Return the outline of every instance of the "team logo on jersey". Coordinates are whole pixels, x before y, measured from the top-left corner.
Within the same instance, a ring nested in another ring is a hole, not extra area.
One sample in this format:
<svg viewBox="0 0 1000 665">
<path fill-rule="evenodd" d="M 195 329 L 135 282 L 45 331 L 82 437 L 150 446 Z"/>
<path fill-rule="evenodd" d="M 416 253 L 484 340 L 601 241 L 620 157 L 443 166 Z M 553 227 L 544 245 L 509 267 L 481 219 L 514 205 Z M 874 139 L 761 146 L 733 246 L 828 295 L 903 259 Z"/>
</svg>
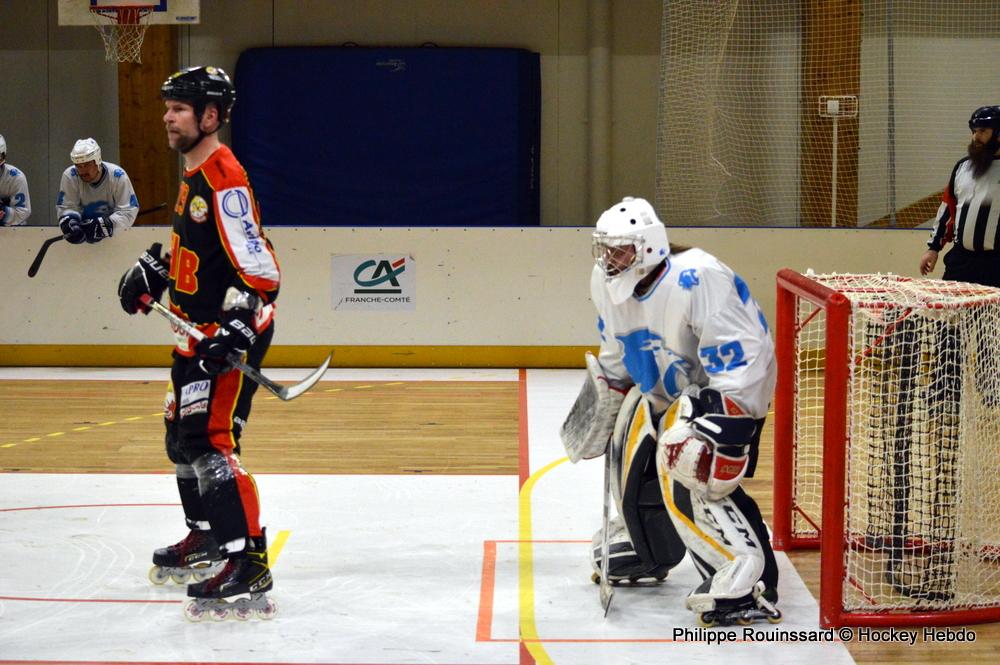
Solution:
<svg viewBox="0 0 1000 665">
<path fill-rule="evenodd" d="M 189 215 L 192 220 L 198 223 L 202 223 L 207 219 L 208 211 L 208 206 L 206 200 L 199 195 L 195 195 L 192 199 L 189 206 Z"/>
<path fill-rule="evenodd" d="M 628 373 L 644 393 L 652 390 L 660 380 L 656 354 L 662 350 L 662 337 L 644 327 L 624 335 L 615 335 L 623 348 L 623 362 Z"/>
<path fill-rule="evenodd" d="M 678 283 L 684 290 L 690 290 L 695 286 L 699 285 L 700 281 L 698 277 L 695 269 L 688 269 L 681 272 L 678 277 Z"/>
</svg>

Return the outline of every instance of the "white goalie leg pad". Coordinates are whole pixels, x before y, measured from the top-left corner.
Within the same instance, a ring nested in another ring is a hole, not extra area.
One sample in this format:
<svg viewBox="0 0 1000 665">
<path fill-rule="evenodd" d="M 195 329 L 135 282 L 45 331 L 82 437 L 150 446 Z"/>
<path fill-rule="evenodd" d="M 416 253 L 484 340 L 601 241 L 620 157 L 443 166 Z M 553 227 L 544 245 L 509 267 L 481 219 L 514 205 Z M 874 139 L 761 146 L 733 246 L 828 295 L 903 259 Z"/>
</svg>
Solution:
<svg viewBox="0 0 1000 665">
<path fill-rule="evenodd" d="M 583 385 L 577 398 L 560 430 L 560 437 L 571 462 L 598 457 L 605 452 L 623 401 L 625 397 L 622 391 L 611 387 L 596 357 L 588 352 L 585 356 L 588 372 Z"/>
<path fill-rule="evenodd" d="M 725 564 L 710 578 L 688 595 L 685 604 L 688 609 L 697 613 L 713 611 L 720 602 L 750 598 L 764 571 L 764 559 L 748 555 L 740 555 Z"/>
</svg>

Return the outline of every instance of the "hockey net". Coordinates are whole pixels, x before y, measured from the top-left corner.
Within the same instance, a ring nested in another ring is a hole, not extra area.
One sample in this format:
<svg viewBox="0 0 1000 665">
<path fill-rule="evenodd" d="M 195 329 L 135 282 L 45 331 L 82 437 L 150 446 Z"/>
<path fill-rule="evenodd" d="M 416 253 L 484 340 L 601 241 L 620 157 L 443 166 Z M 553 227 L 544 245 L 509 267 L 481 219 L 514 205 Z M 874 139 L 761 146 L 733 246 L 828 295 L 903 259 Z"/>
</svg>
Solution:
<svg viewBox="0 0 1000 665">
<path fill-rule="evenodd" d="M 958 282 L 866 274 L 801 275 L 785 269 L 778 274 L 777 328 L 778 380 L 775 402 L 775 468 L 773 536 L 776 549 L 821 548 L 820 621 L 822 625 L 946 625 L 1000 620 L 1000 476 L 995 469 L 1000 458 L 1000 289 Z"/>
</svg>

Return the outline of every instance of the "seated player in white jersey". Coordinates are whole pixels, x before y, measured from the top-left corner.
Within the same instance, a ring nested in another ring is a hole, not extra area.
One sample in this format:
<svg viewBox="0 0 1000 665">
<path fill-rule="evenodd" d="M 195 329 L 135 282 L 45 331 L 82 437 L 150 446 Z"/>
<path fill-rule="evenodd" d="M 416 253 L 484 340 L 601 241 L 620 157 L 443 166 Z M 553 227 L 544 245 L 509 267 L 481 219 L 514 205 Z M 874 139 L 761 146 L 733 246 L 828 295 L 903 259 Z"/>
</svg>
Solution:
<svg viewBox="0 0 1000 665">
<path fill-rule="evenodd" d="M 101 148 L 93 138 L 77 140 L 70 154 L 73 166 L 68 167 L 62 175 L 56 206 L 60 229 L 67 241 L 73 244 L 96 243 L 132 226 L 139 212 L 138 201 L 128 175 L 121 166 L 102 160 Z"/>
<path fill-rule="evenodd" d="M 27 181 L 23 171 L 13 165 L 6 162 L 7 145 L 4 136 L 0 133 L 0 226 L 18 226 L 26 224 L 27 220 L 31 213 L 30 199 Z"/>
<path fill-rule="evenodd" d="M 600 215 L 593 238 L 595 265 L 591 278 L 591 295 L 599 314 L 600 356 L 587 355 L 588 377 L 560 433 L 572 462 L 611 452 L 612 490 L 619 513 L 609 528 L 608 581 L 660 579 L 688 553 L 704 581 L 687 595 L 686 606 L 706 626 L 781 620 L 776 606 L 778 571 L 766 528 L 755 501 L 741 488 L 742 479 L 753 475 L 761 432 L 774 387 L 776 372 L 773 343 L 765 319 L 744 281 L 727 266 L 704 250 L 669 246 L 666 229 L 647 200 L 627 197 Z M 592 560 L 598 574 L 603 531 L 595 535 Z"/>
</svg>

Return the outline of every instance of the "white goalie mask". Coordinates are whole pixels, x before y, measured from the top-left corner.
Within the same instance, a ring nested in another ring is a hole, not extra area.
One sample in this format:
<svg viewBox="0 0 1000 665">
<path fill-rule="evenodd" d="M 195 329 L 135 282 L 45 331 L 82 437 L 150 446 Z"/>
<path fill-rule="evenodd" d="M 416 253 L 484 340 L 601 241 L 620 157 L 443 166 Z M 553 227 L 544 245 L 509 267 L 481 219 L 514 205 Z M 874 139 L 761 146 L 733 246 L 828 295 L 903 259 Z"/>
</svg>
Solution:
<svg viewBox="0 0 1000 665">
<path fill-rule="evenodd" d="M 87 138 L 76 141 L 70 155 L 72 163 L 77 165 L 86 163 L 92 161 L 99 167 L 102 165 L 100 145 L 92 138 Z"/>
<path fill-rule="evenodd" d="M 670 250 L 665 227 L 659 219 L 649 202 L 641 198 L 625 197 L 622 201 L 605 211 L 597 221 L 592 243 L 592 249 L 596 264 L 603 272 L 612 303 L 621 304 L 631 296 L 637 284 L 668 256 Z"/>
</svg>

